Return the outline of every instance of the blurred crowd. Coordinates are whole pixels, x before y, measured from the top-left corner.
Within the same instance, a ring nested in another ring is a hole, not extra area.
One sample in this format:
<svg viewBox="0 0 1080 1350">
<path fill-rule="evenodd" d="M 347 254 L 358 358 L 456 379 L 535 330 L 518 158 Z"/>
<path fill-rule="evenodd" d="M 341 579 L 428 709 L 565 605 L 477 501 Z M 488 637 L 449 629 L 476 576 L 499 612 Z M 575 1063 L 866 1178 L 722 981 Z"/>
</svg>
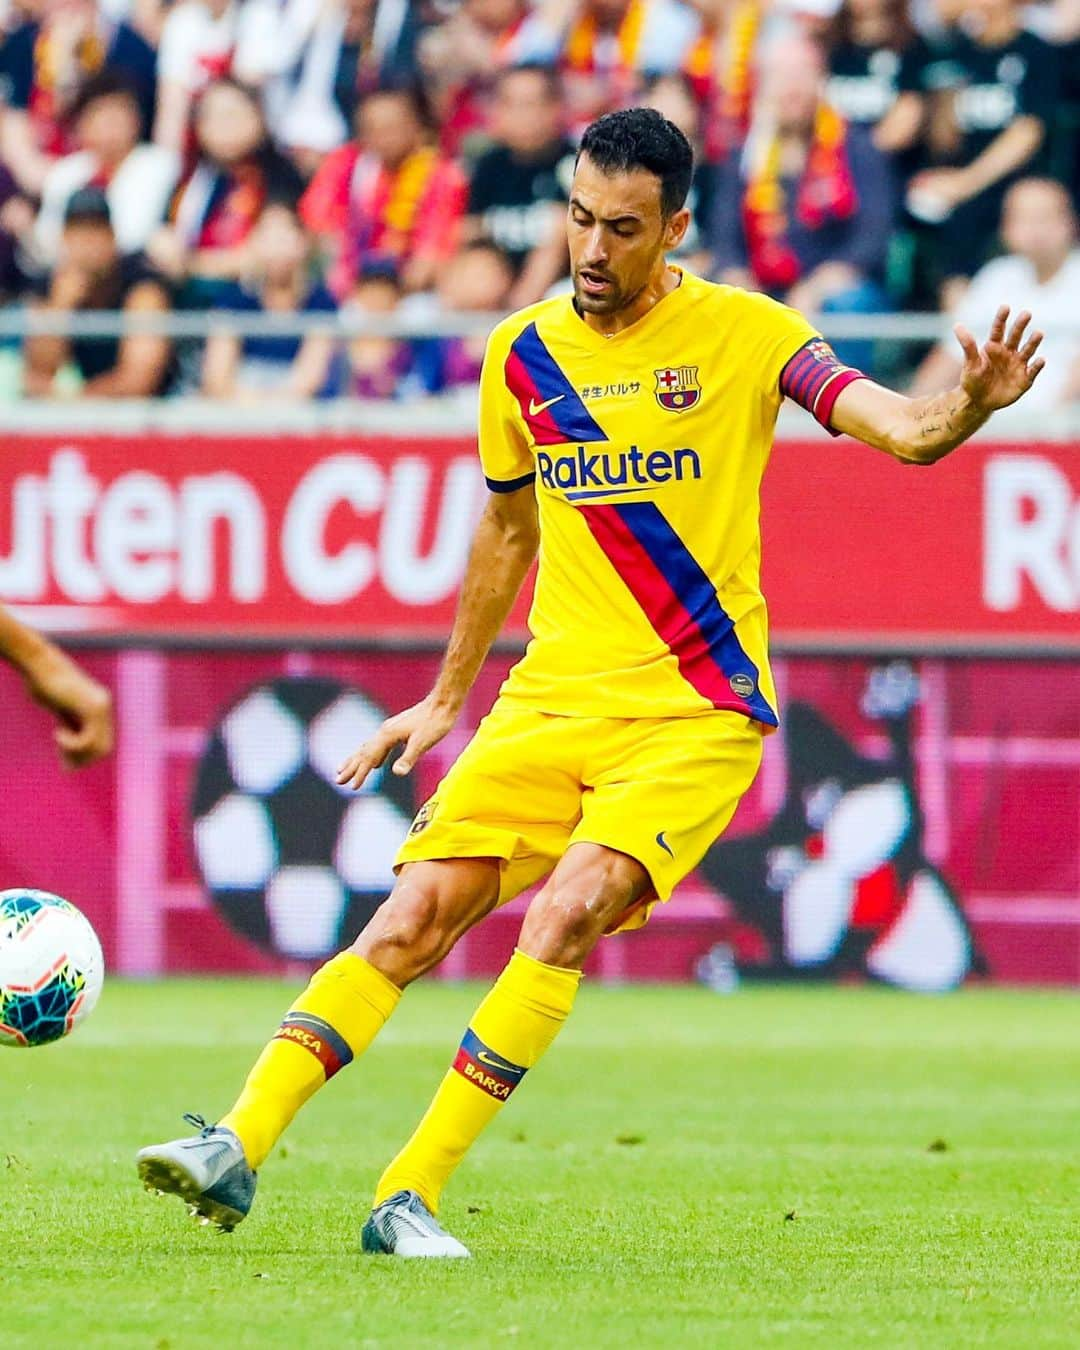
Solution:
<svg viewBox="0 0 1080 1350">
<path fill-rule="evenodd" d="M 262 314 L 491 314 L 531 303 L 566 282 L 563 219 L 577 136 L 598 113 L 639 102 L 655 106 L 685 130 L 698 155 L 683 262 L 703 275 L 764 291 L 811 313 L 878 314 L 900 310 L 949 311 L 981 333 L 1000 299 L 1032 309 L 1048 328 L 1048 368 L 1032 396 L 1045 408 L 1080 399 L 1076 206 L 1080 185 L 1080 0 L 582 0 L 6 0 L 0 56 L 0 284 L 5 304 L 50 310 L 199 311 Z M 236 335 L 222 318 L 204 343 L 158 337 L 32 337 L 6 353 L 17 369 L 8 382 L 27 396 L 141 397 L 193 391 L 235 401 L 340 396 L 393 399 L 475 385 L 483 339 Z M 946 386 L 960 365 L 944 344 L 908 374 L 920 392 Z M 841 354 L 864 365 L 876 356 L 862 341 Z"/>
</svg>

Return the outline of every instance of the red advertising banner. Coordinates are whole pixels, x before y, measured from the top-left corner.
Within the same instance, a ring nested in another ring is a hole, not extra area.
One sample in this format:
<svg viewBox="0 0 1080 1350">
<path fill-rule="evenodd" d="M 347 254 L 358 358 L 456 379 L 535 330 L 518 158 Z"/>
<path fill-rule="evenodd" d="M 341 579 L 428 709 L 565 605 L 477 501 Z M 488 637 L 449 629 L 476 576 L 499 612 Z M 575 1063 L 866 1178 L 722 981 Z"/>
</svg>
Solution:
<svg viewBox="0 0 1080 1350">
<path fill-rule="evenodd" d="M 1063 680 L 1061 662 L 953 658 L 905 662 L 799 656 L 775 661 L 783 723 L 767 741 L 762 769 L 726 834 L 643 931 L 603 940 L 590 969 L 602 978 L 700 979 L 728 986 L 740 978 L 869 978 L 907 988 L 938 990 L 972 979 L 1080 983 L 1080 682 Z M 393 857 L 415 811 L 463 746 L 494 697 L 509 659 L 492 659 L 482 671 L 457 728 L 404 779 L 382 771 L 359 796 L 333 787 L 333 768 L 382 715 L 421 698 L 434 678 L 438 655 L 288 650 L 171 652 L 144 648 L 85 655 L 89 667 L 115 691 L 119 740 L 114 757 L 76 775 L 59 769 L 44 713 L 29 702 L 14 674 L 0 667 L 0 700 L 5 740 L 0 886 L 33 885 L 62 893 L 83 907 L 102 937 L 111 971 L 133 975 L 186 971 L 302 971 L 348 940 L 387 893 Z M 492 915 L 458 945 L 441 972 L 453 977 L 497 971 L 511 950 L 521 919 L 521 901 Z"/>
<path fill-rule="evenodd" d="M 8 436 L 0 469 L 0 598 L 54 631 L 120 636 L 437 639 L 446 632 L 484 489 L 471 440 L 379 438 L 350 435 L 226 436 L 155 434 L 145 435 Z M 1044 649 L 1080 650 L 1080 452 L 1075 444 L 974 443 L 931 470 L 907 468 L 850 442 L 784 441 L 777 446 L 763 486 L 764 571 L 775 639 L 793 646 Z M 523 632 L 524 602 L 512 621 Z"/>
</svg>

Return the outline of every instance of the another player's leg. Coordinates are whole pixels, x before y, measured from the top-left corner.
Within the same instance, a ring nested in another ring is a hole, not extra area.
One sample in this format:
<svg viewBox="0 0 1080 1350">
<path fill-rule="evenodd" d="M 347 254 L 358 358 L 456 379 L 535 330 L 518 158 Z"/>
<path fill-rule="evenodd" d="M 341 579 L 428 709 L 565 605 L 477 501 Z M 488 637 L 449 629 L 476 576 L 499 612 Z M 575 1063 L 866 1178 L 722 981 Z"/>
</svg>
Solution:
<svg viewBox="0 0 1080 1350">
<path fill-rule="evenodd" d="M 442 1188 L 473 1142 L 556 1038 L 572 1007 L 586 957 L 603 934 L 652 887 L 646 869 L 632 857 L 599 845 L 581 842 L 570 847 L 527 913 L 515 954 L 471 1020 L 454 1061 L 412 1138 L 389 1166 L 377 1186 L 374 1209 L 362 1233 L 365 1251 L 410 1256 L 466 1256 L 468 1251 L 434 1221 Z"/>
<path fill-rule="evenodd" d="M 396 1006 L 403 987 L 441 961 L 463 932 L 491 909 L 499 896 L 499 864 L 487 858 L 416 862 L 403 869 L 389 899 L 381 906 L 351 949 L 336 956 L 316 972 L 256 1062 L 235 1105 L 217 1125 L 205 1125 L 198 1116 L 185 1118 L 203 1127 L 197 1135 L 146 1148 L 137 1155 L 138 1172 L 149 1189 L 180 1195 L 197 1214 L 227 1230 L 244 1218 L 253 1202 L 256 1172 L 301 1106 L 343 1067 L 365 1052 Z"/>
</svg>

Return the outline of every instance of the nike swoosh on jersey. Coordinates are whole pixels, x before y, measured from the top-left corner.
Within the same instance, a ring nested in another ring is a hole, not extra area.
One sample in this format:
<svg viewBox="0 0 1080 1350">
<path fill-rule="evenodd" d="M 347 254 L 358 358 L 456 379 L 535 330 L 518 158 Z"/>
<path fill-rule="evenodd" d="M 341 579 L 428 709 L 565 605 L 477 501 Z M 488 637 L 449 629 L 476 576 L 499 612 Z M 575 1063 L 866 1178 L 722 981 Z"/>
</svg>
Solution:
<svg viewBox="0 0 1080 1350">
<path fill-rule="evenodd" d="M 565 394 L 561 394 L 540 403 L 536 403 L 535 400 L 530 399 L 529 406 L 529 416 L 537 416 L 550 407 L 566 398 Z"/>
</svg>

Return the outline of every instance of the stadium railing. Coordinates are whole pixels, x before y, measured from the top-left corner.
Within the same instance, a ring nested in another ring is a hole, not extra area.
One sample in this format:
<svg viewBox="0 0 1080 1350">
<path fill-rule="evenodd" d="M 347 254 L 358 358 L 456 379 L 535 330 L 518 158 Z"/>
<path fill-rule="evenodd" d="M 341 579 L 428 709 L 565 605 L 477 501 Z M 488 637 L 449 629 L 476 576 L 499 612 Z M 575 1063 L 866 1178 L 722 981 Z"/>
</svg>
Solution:
<svg viewBox="0 0 1080 1350">
<path fill-rule="evenodd" d="M 412 312 L 406 304 L 400 313 L 371 315 L 345 309 L 335 314 L 279 314 L 210 310 L 128 314 L 115 311 L 69 311 L 10 308 L 0 311 L 0 339 L 16 339 L 31 335 L 86 337 L 113 337 L 133 333 L 158 335 L 178 339 L 202 339 L 225 330 L 239 337 L 290 337 L 318 333 L 346 339 L 357 337 L 391 337 L 402 338 L 486 336 L 504 315 L 485 313 L 436 313 L 423 308 Z M 820 314 L 807 316 L 827 339 L 917 343 L 934 342 L 952 331 L 948 314 L 898 313 L 881 314 Z M 1061 326 L 1038 325 L 1047 333 L 1080 334 L 1080 312 L 1074 322 Z"/>
</svg>

